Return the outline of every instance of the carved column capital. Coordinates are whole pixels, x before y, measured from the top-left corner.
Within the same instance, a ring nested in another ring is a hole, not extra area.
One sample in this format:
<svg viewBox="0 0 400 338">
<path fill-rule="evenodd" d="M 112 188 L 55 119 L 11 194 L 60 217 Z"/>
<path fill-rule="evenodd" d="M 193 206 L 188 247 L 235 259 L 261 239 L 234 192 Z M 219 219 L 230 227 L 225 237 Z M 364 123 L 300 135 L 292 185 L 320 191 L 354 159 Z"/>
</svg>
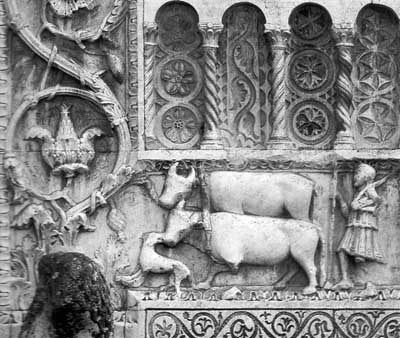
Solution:
<svg viewBox="0 0 400 338">
<path fill-rule="evenodd" d="M 271 43 L 271 48 L 274 50 L 285 50 L 287 47 L 290 36 L 290 31 L 286 29 L 273 28 L 271 29 L 266 29 L 265 33 L 266 33 L 267 36 Z"/>
<path fill-rule="evenodd" d="M 158 27 L 156 23 L 152 22 L 148 22 L 144 24 L 144 30 L 145 44 L 148 45 L 157 45 L 158 33 Z"/>
<path fill-rule="evenodd" d="M 219 44 L 219 38 L 224 28 L 222 24 L 216 24 L 208 23 L 206 24 L 201 24 L 199 25 L 200 31 L 203 37 L 203 47 L 214 48 L 218 48 Z"/>
<path fill-rule="evenodd" d="M 343 47 L 353 47 L 354 45 L 354 32 L 352 28 L 346 25 L 337 25 L 332 28 L 333 34 L 336 44 L 338 48 Z"/>
</svg>

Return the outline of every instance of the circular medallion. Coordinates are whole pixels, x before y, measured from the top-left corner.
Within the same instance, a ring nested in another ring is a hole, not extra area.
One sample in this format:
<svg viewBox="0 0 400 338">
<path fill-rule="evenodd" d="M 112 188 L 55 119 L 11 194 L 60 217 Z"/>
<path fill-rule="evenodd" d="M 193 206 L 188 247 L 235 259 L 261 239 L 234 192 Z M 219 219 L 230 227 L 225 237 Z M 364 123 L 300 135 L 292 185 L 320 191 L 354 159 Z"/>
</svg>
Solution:
<svg viewBox="0 0 400 338">
<path fill-rule="evenodd" d="M 357 132 L 362 138 L 370 143 L 377 144 L 381 144 L 389 141 L 397 134 L 398 126 L 398 118 L 393 108 L 393 104 L 387 100 L 381 99 L 378 101 L 373 99 L 363 102 L 359 107 L 356 122 Z"/>
<path fill-rule="evenodd" d="M 164 106 L 157 115 L 156 126 L 156 134 L 161 142 L 168 148 L 177 149 L 188 149 L 193 147 L 200 139 L 200 132 L 202 124 L 202 119 L 194 106 L 188 104 L 170 105 Z"/>
<path fill-rule="evenodd" d="M 148 326 L 148 330 L 150 338 L 159 338 L 164 337 L 173 338 L 177 338 L 181 330 L 180 324 L 176 317 L 172 314 L 165 312 L 159 312 L 150 319 Z"/>
<path fill-rule="evenodd" d="M 322 145 L 329 141 L 334 137 L 336 125 L 333 116 L 327 106 L 315 100 L 308 100 L 299 103 L 290 111 L 290 125 L 292 134 L 296 140 L 305 145 Z"/>
<path fill-rule="evenodd" d="M 396 77 L 397 69 L 396 64 L 392 56 L 391 56 L 385 52 L 376 50 L 377 51 L 369 51 L 362 54 L 356 61 L 355 74 L 355 78 L 360 80 L 358 88 L 365 96 L 378 95 L 384 94 L 394 89 L 396 85 Z"/>
<path fill-rule="evenodd" d="M 318 50 L 312 49 L 307 49 L 294 54 L 291 59 L 289 65 L 289 83 L 296 89 L 302 92 L 313 94 L 316 93 L 320 93 L 330 89 L 334 85 L 335 75 L 334 66 L 330 58 L 324 53 Z"/>
<path fill-rule="evenodd" d="M 299 38 L 305 40 L 314 40 L 322 36 L 327 33 L 331 25 L 331 19 L 329 13 L 322 6 L 315 4 L 304 4 L 297 7 L 292 13 L 289 19 L 289 23 L 291 27 L 294 34 Z"/>
<path fill-rule="evenodd" d="M 161 96 L 168 101 L 181 100 L 189 101 L 195 98 L 200 92 L 202 84 L 201 70 L 197 62 L 188 57 L 181 57 L 177 58 L 168 58 L 158 65 L 157 87 Z"/>
</svg>

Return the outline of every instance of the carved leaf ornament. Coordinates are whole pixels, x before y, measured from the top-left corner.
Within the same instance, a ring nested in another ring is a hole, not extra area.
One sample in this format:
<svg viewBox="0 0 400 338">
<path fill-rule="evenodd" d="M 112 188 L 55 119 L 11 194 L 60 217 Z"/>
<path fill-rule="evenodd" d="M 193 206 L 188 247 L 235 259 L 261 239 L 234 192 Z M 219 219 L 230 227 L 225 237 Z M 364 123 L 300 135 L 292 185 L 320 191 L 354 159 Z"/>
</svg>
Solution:
<svg viewBox="0 0 400 338">
<path fill-rule="evenodd" d="M 56 14 L 63 17 L 69 17 L 75 12 L 83 8 L 87 8 L 91 9 L 94 0 L 48 0 Z"/>
<path fill-rule="evenodd" d="M 115 0 L 109 8 L 110 12 L 106 13 L 104 3 L 99 3 L 97 7 L 104 17 L 93 21 L 97 25 L 72 34 L 69 30 L 63 31 L 59 25 L 61 21 L 75 20 L 76 13 L 91 11 L 95 2 L 90 0 L 53 0 L 30 3 L 35 7 L 46 6 L 42 16 L 43 26 L 37 35 L 31 31 L 30 24 L 32 17 L 26 17 L 27 13 L 20 10 L 15 2 L 7 0 L 6 9 L 11 22 L 11 26 L 28 47 L 51 66 L 79 81 L 85 90 L 58 85 L 46 88 L 46 74 L 44 74 L 43 85 L 23 101 L 10 119 L 7 134 L 6 156 L 10 165 L 9 170 L 10 180 L 19 192 L 14 202 L 19 209 L 13 222 L 15 229 L 28 229 L 32 226 L 38 241 L 38 247 L 48 252 L 52 244 L 74 245 L 79 232 L 96 230 L 90 223 L 89 216 L 100 205 L 118 191 L 130 178 L 118 180 L 113 184 L 105 184 L 93 190 L 92 195 L 76 201 L 70 195 L 70 188 L 68 184 L 58 191 L 44 193 L 34 186 L 32 179 L 25 179 L 21 174 L 26 172 L 22 157 L 16 150 L 17 129 L 44 99 L 51 101 L 55 98 L 78 97 L 83 103 L 88 102 L 97 107 L 99 113 L 103 115 L 113 131 L 117 148 L 115 163 L 111 164 L 111 174 L 117 177 L 126 164 L 131 145 L 126 113 L 113 91 L 101 77 L 104 71 L 89 72 L 82 60 L 74 60 L 58 48 L 64 39 L 76 41 L 79 47 L 85 48 L 81 41 L 97 42 L 101 36 L 105 42 L 110 35 L 126 18 L 128 2 L 123 0 Z M 59 105 L 58 110 L 59 115 L 58 124 L 55 129 L 38 124 L 28 129 L 27 139 L 33 139 L 39 143 L 42 159 L 52 170 L 52 174 L 59 174 L 68 179 L 73 179 L 79 174 L 86 174 L 90 171 L 91 163 L 97 156 L 94 145 L 94 139 L 104 134 L 100 128 L 88 126 L 85 130 L 81 125 L 77 126 L 70 115 L 72 109 L 74 115 L 77 107 L 63 106 Z M 42 40 L 42 30 L 48 30 L 54 41 L 50 46 Z M 58 17 L 52 25 L 47 20 L 48 12 Z M 112 73 L 121 73 L 121 67 L 117 62 Z"/>
<path fill-rule="evenodd" d="M 34 127 L 28 131 L 27 139 L 42 139 L 42 155 L 47 164 L 53 169 L 52 173 L 56 175 L 62 174 L 67 178 L 73 177 L 78 173 L 84 173 L 90 170 L 88 166 L 95 156 L 93 139 L 104 134 L 99 128 L 89 128 L 80 137 L 76 134 L 75 129 L 69 116 L 71 108 L 64 104 L 61 109 L 61 117 L 55 138 L 52 137 L 49 131 L 41 127 Z"/>
<path fill-rule="evenodd" d="M 165 83 L 165 89 L 168 94 L 172 96 L 179 96 L 183 97 L 188 95 L 193 90 L 193 86 L 195 82 L 194 73 L 193 67 L 188 63 L 182 60 L 178 60 L 164 66 L 161 76 L 162 79 Z"/>
</svg>

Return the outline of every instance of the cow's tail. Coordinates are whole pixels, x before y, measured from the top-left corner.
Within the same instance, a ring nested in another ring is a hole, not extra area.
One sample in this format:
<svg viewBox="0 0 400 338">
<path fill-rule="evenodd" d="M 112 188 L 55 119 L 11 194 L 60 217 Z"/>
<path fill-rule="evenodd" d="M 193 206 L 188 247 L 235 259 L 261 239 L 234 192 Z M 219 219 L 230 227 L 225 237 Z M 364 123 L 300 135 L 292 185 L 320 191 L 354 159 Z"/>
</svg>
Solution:
<svg viewBox="0 0 400 338">
<path fill-rule="evenodd" d="M 326 265 L 327 255 L 327 245 L 324 234 L 320 228 L 316 228 L 318 229 L 319 241 L 319 249 L 320 247 L 319 254 L 319 286 L 323 288 L 327 280 L 327 274 L 326 270 L 327 264 Z"/>
</svg>

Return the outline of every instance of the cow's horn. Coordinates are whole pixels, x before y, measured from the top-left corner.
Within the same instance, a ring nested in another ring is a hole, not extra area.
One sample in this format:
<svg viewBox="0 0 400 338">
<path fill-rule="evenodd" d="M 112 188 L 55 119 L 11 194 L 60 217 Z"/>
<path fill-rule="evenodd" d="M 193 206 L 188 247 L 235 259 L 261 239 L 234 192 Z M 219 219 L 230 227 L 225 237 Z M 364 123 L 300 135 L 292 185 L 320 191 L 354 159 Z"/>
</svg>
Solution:
<svg viewBox="0 0 400 338">
<path fill-rule="evenodd" d="M 187 178 L 188 178 L 189 181 L 194 182 L 196 178 L 196 172 L 194 168 L 192 167 L 191 166 L 190 172 Z"/>
<path fill-rule="evenodd" d="M 177 171 L 176 173 L 177 170 L 178 162 L 174 162 L 176 163 L 172 164 L 168 171 L 168 175 L 177 175 Z"/>
</svg>

